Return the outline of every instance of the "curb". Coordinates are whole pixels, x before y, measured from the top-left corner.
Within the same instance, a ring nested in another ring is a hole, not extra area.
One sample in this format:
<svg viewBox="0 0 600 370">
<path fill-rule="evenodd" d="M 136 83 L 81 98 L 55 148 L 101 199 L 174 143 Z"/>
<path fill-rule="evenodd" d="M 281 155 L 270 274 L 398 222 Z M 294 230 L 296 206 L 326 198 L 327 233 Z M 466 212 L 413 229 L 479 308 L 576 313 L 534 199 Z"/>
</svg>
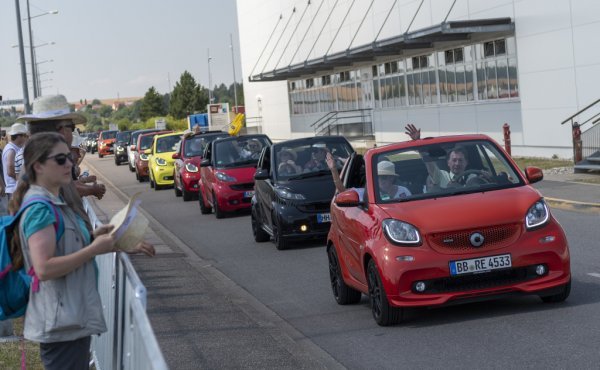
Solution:
<svg viewBox="0 0 600 370">
<path fill-rule="evenodd" d="M 192 249 L 145 210 L 140 206 L 139 210 L 149 219 L 151 225 L 157 228 L 154 233 L 165 242 L 173 243 L 186 257 L 191 266 L 199 272 L 210 276 L 216 283 L 236 296 L 240 298 L 238 307 L 262 327 L 271 327 L 278 328 L 281 332 L 271 331 L 270 335 L 290 353 L 307 362 L 311 368 L 336 369 L 344 369 L 345 367 L 327 352 L 318 346 L 314 342 L 245 290 L 215 267 L 208 261 L 197 255 Z M 94 171 L 96 176 L 109 186 L 118 198 L 126 203 L 129 196 L 116 186 L 89 161 L 85 163 Z M 96 202 L 95 207 L 101 208 Z"/>
<path fill-rule="evenodd" d="M 545 197 L 544 198 L 550 206 L 566 210 L 583 211 L 595 213 L 600 213 L 600 203 L 583 202 L 561 199 L 557 198 Z"/>
</svg>

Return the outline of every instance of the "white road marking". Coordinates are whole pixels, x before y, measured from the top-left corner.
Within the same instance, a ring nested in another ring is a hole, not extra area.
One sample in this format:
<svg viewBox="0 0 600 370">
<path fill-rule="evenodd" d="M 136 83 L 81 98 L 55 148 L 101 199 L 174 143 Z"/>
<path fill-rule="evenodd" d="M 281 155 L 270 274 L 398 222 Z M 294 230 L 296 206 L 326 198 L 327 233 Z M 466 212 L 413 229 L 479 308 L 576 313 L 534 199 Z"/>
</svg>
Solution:
<svg viewBox="0 0 600 370">
<path fill-rule="evenodd" d="M 588 273 L 588 275 L 593 277 L 600 278 L 600 273 Z"/>
</svg>

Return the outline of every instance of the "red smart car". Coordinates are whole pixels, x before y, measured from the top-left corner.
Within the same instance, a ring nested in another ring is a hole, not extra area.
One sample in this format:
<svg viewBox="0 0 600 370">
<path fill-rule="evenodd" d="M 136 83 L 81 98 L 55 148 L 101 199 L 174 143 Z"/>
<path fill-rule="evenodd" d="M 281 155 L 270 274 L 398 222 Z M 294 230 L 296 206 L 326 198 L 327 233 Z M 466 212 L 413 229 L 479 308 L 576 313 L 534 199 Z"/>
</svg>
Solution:
<svg viewBox="0 0 600 370">
<path fill-rule="evenodd" d="M 569 248 L 564 231 L 552 215 L 541 194 L 529 184 L 542 180 L 543 176 L 541 169 L 529 167 L 523 173 L 498 144 L 484 134 L 433 138 L 404 142 L 370 150 L 363 156 L 354 154 L 346 163 L 341 176 L 346 189 L 334 198 L 331 209 L 331 225 L 327 248 L 331 284 L 334 297 L 339 304 L 357 303 L 363 293 L 369 296 L 373 317 L 379 325 L 390 325 L 399 322 L 405 307 L 437 306 L 462 302 L 470 302 L 522 294 L 539 295 L 544 302 L 561 302 L 569 296 L 571 284 Z"/>
<path fill-rule="evenodd" d="M 108 131 L 101 131 L 98 136 L 97 143 L 98 154 L 99 158 L 103 158 L 106 155 L 114 154 L 114 146 L 116 139 L 118 131 L 112 130 Z"/>
<path fill-rule="evenodd" d="M 220 131 L 214 131 L 195 134 L 191 133 L 184 136 L 179 144 L 177 153 L 173 153 L 174 165 L 174 190 L 177 197 L 183 196 L 183 201 L 188 201 L 198 194 L 198 190 L 200 177 L 200 163 L 204 150 L 208 143 L 220 137 L 229 137 L 227 133 Z"/>
<path fill-rule="evenodd" d="M 263 148 L 272 145 L 270 140 L 266 135 L 258 134 L 245 136 L 216 139 L 207 146 L 201 163 L 201 178 L 199 184 L 200 189 L 199 196 L 199 203 L 202 214 L 209 214 L 213 208 L 217 218 L 223 218 L 226 212 L 249 209 L 251 205 L 251 200 L 254 194 L 254 176 L 259 158 Z"/>
</svg>

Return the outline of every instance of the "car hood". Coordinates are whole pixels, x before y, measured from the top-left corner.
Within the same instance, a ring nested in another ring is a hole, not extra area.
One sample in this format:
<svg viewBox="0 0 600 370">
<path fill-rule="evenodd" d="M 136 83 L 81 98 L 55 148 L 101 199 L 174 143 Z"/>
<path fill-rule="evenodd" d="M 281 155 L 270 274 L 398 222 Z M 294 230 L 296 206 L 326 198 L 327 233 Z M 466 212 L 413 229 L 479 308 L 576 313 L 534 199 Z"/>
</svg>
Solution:
<svg viewBox="0 0 600 370">
<path fill-rule="evenodd" d="M 188 157 L 184 159 L 184 163 L 187 164 L 189 163 L 194 165 L 200 168 L 200 164 L 202 159 L 202 156 L 194 156 L 192 157 Z"/>
<path fill-rule="evenodd" d="M 290 192 L 303 195 L 308 202 L 330 202 L 334 195 L 336 189 L 331 176 L 322 176 L 324 177 L 290 181 L 282 181 L 277 183 L 276 187 L 288 189 Z"/>
<path fill-rule="evenodd" d="M 249 167 L 238 167 L 234 168 L 216 169 L 215 172 L 221 172 L 236 179 L 238 183 L 247 183 L 254 182 L 254 175 L 256 171 L 256 167 L 251 166 Z"/>
<path fill-rule="evenodd" d="M 535 202 L 541 198 L 541 194 L 529 185 L 520 187 L 486 192 L 419 200 L 390 204 L 383 204 L 379 205 L 390 217 L 407 222 L 415 226 L 425 233 L 431 233 L 475 228 L 501 224 L 518 223 L 523 223 L 526 213 Z"/>
</svg>

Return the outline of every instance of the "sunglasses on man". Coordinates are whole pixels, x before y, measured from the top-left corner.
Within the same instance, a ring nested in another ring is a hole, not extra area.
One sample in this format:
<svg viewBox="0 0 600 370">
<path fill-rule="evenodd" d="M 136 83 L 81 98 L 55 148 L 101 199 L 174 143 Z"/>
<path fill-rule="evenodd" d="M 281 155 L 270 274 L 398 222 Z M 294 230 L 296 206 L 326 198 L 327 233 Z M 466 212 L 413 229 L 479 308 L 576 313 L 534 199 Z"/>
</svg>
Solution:
<svg viewBox="0 0 600 370">
<path fill-rule="evenodd" d="M 60 153 L 55 155 L 47 157 L 46 159 L 52 159 L 59 165 L 63 165 L 66 163 L 67 159 L 73 164 L 74 162 L 74 158 L 72 154 L 73 153 L 64 154 L 66 153 Z"/>
</svg>

